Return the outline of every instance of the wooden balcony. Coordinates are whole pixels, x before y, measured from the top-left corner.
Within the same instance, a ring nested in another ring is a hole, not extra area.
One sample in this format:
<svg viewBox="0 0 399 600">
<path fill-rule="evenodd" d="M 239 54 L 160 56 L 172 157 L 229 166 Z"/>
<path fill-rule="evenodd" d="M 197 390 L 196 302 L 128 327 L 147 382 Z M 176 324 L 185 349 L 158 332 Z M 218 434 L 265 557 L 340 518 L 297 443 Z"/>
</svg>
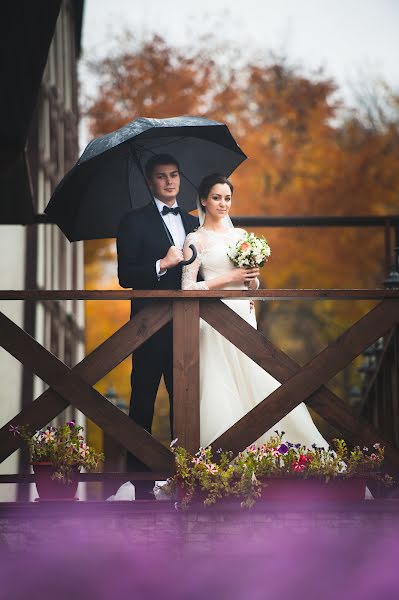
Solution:
<svg viewBox="0 0 399 600">
<path fill-rule="evenodd" d="M 200 437 L 199 400 L 199 352 L 200 318 L 204 320 L 282 384 L 282 385 L 216 440 L 213 445 L 238 453 L 260 436 L 299 404 L 305 402 L 353 444 L 370 445 L 378 441 L 385 447 L 386 465 L 394 473 L 399 472 L 399 453 L 397 436 L 392 436 L 379 421 L 377 430 L 366 415 L 362 416 L 326 387 L 327 383 L 367 348 L 381 338 L 388 340 L 399 324 L 399 290 L 362 289 L 302 290 L 273 289 L 243 292 L 239 291 L 82 291 L 20 291 L 6 290 L 0 292 L 0 299 L 42 301 L 67 300 L 130 300 L 136 298 L 153 298 L 157 300 L 134 317 L 73 368 L 68 367 L 0 312 L 0 345 L 50 386 L 45 392 L 0 429 L 0 463 L 12 454 L 22 442 L 10 432 L 10 427 L 28 423 L 34 428 L 43 428 L 70 404 L 82 412 L 119 444 L 135 455 L 149 467 L 150 473 L 135 474 L 136 478 L 163 478 L 173 472 L 173 455 L 169 450 L 107 400 L 92 386 L 128 356 L 147 339 L 168 322 L 173 320 L 174 347 L 174 434 L 189 451 L 197 451 Z M 302 367 L 222 302 L 223 298 L 251 298 L 262 301 L 281 300 L 336 300 L 346 302 L 357 300 L 375 300 L 377 305 Z M 381 401 L 387 414 L 395 415 L 397 433 L 398 397 L 397 379 L 392 379 L 392 386 L 386 385 Z M 111 479 L 125 481 L 135 475 L 124 473 L 81 474 L 81 481 L 107 480 Z M 32 475 L 2 474 L 0 482 L 32 482 Z M 394 360 L 390 357 L 393 372 L 398 373 L 398 357 L 395 353 Z"/>
</svg>

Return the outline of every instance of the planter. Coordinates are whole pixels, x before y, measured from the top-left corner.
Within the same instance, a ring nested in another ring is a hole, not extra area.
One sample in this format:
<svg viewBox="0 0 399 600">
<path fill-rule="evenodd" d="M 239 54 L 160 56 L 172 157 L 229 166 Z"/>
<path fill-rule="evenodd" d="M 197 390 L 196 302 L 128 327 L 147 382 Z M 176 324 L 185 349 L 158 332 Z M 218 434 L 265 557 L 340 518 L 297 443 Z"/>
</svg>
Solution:
<svg viewBox="0 0 399 600">
<path fill-rule="evenodd" d="M 197 489 L 192 500 L 190 504 L 197 506 L 201 505 L 203 507 L 209 508 L 214 506 L 219 507 L 235 505 L 239 506 L 241 500 L 236 496 L 227 496 L 223 497 L 216 501 L 216 503 L 208 506 L 204 505 L 204 502 L 208 494 L 200 489 Z M 186 493 L 184 485 L 180 483 L 176 485 L 175 496 L 170 499 L 176 500 L 179 504 L 185 499 Z"/>
<path fill-rule="evenodd" d="M 314 502 L 359 502 L 365 499 L 367 480 L 367 475 L 356 475 L 348 478 L 342 477 L 331 478 L 327 483 L 324 479 L 315 478 L 285 477 L 268 477 L 260 480 L 266 485 L 261 492 L 261 496 L 255 500 L 255 504 L 264 504 L 268 502 L 281 502 L 295 504 Z M 216 506 L 220 507 L 225 505 L 240 504 L 244 497 L 228 496 L 216 501 Z M 207 494 L 197 489 L 191 503 L 196 505 L 203 504 Z M 185 488 L 181 483 L 176 486 L 175 498 L 179 503 L 185 498 Z"/>
<path fill-rule="evenodd" d="M 311 478 L 306 479 L 290 477 L 282 478 L 268 478 L 263 481 L 268 484 L 262 491 L 262 495 L 259 501 L 276 501 L 297 503 L 302 501 L 306 502 L 313 501 L 349 502 L 362 501 L 365 497 L 367 479 L 363 476 L 357 476 L 348 478 L 337 477 L 331 479 L 327 482 L 321 479 Z"/>
<path fill-rule="evenodd" d="M 46 501 L 61 500 L 72 501 L 77 500 L 76 495 L 78 484 L 78 474 L 80 470 L 79 466 L 74 467 L 70 475 L 71 481 L 66 483 L 52 478 L 54 471 L 53 463 L 47 462 L 34 462 L 32 464 L 35 477 L 35 482 L 40 501 Z"/>
</svg>

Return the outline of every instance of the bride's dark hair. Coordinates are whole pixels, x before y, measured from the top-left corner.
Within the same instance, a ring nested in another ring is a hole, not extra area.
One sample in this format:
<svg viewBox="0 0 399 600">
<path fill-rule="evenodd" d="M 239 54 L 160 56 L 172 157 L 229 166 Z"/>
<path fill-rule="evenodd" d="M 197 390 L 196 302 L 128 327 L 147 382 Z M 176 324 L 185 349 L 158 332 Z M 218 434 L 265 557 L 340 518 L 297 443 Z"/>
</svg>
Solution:
<svg viewBox="0 0 399 600">
<path fill-rule="evenodd" d="M 220 174 L 215 173 L 207 176 L 203 178 L 199 185 L 198 189 L 198 193 L 199 199 L 203 199 L 207 198 L 209 194 L 212 187 L 217 184 L 227 184 L 230 188 L 232 195 L 234 190 L 233 184 L 224 176 Z"/>
</svg>

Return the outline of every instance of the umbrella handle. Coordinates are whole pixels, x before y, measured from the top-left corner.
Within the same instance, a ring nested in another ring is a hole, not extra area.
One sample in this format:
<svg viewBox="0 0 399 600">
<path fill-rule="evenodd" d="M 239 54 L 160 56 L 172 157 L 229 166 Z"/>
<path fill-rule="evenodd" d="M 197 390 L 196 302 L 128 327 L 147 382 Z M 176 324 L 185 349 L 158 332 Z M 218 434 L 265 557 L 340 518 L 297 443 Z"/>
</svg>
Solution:
<svg viewBox="0 0 399 600">
<path fill-rule="evenodd" d="M 190 259 L 182 261 L 183 262 L 179 263 L 180 265 L 185 266 L 189 265 L 193 263 L 197 257 L 197 251 L 194 245 L 190 243 L 189 247 L 192 251 L 192 256 Z"/>
</svg>

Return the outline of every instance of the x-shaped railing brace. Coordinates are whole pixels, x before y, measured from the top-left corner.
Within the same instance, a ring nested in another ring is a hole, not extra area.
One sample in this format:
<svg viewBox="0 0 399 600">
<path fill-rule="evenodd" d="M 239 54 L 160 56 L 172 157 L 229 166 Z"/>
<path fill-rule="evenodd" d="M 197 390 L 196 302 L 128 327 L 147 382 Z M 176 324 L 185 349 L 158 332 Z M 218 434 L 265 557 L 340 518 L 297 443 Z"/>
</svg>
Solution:
<svg viewBox="0 0 399 600">
<path fill-rule="evenodd" d="M 230 449 L 236 454 L 259 437 L 301 402 L 306 400 L 308 404 L 353 443 L 370 445 L 377 441 L 384 445 L 387 462 L 399 470 L 399 451 L 365 421 L 354 415 L 341 399 L 323 385 L 399 321 L 399 306 L 396 300 L 385 300 L 379 304 L 305 365 L 301 367 L 219 300 L 203 300 L 200 304 L 200 316 L 259 365 L 283 384 L 214 442 L 214 446 Z M 171 302 L 162 301 L 144 309 L 72 369 L 65 365 L 4 315 L 0 312 L 0 345 L 48 384 L 50 388 L 23 410 L 0 430 L 0 463 L 21 446 L 21 439 L 10 434 L 9 427 L 28 423 L 35 429 L 43 427 L 71 403 L 154 471 L 173 471 L 173 456 L 170 451 L 113 405 L 92 386 L 158 330 L 173 318 Z M 195 305 L 199 299 L 185 299 L 184 302 Z"/>
</svg>

